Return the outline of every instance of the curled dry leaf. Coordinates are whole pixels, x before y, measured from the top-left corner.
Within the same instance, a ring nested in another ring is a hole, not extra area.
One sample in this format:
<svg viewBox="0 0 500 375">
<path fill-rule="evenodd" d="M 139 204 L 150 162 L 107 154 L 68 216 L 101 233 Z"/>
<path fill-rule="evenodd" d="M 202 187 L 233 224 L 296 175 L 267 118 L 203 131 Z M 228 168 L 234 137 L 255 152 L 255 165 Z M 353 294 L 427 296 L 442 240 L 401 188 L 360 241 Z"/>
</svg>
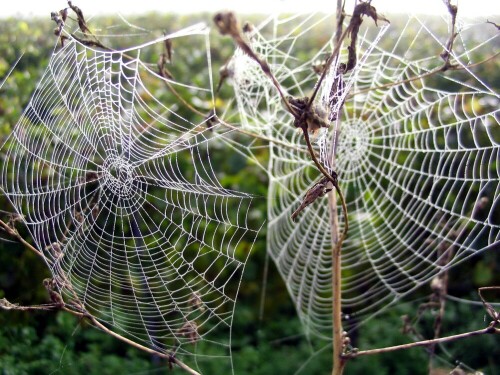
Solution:
<svg viewBox="0 0 500 375">
<path fill-rule="evenodd" d="M 188 302 L 189 306 L 190 306 L 194 309 L 199 309 L 200 311 L 204 311 L 205 309 L 205 307 L 201 298 L 201 297 L 200 293 L 195 291 L 195 292 L 192 293 L 191 297 Z"/>
<path fill-rule="evenodd" d="M 181 336 L 186 337 L 188 338 L 190 343 L 194 343 L 198 341 L 201 338 L 198 332 L 198 327 L 195 321 L 187 321 L 178 331 L 178 332 Z"/>
<path fill-rule="evenodd" d="M 327 177 L 323 177 L 323 178 L 309 189 L 305 195 L 303 201 L 296 211 L 291 216 L 292 220 L 295 221 L 297 217 L 300 213 L 302 211 L 308 206 L 314 202 L 319 198 L 325 195 L 325 194 L 333 189 L 331 183 Z"/>
<path fill-rule="evenodd" d="M 53 242 L 53 243 L 49 245 L 44 249 L 47 251 L 51 254 L 54 260 L 57 260 L 63 257 L 65 255 L 64 254 L 62 250 L 61 243 L 57 242 Z"/>
<path fill-rule="evenodd" d="M 57 283 L 55 279 L 49 278 L 47 278 L 43 280 L 43 284 L 49 294 L 52 303 L 59 306 L 63 306 L 65 304 L 60 293 L 57 290 Z"/>
<path fill-rule="evenodd" d="M 289 104 L 294 111 L 300 115 L 295 119 L 294 126 L 297 127 L 301 127 L 305 122 L 308 132 L 314 134 L 321 128 L 327 128 L 330 126 L 330 122 L 328 118 L 328 111 L 319 103 L 314 103 L 309 107 L 309 98 L 307 97 L 298 98 L 288 97 L 287 99 Z"/>
<path fill-rule="evenodd" d="M 81 31 L 85 34 L 90 32 L 89 28 L 87 26 L 82 10 L 78 7 L 71 2 L 73 1 L 68 1 L 68 5 L 73 11 L 76 14 L 79 27 Z"/>
<path fill-rule="evenodd" d="M 480 288 L 478 291 L 479 296 L 487 313 L 492 318 L 495 323 L 495 324 L 500 323 L 500 312 L 496 311 L 492 304 L 486 301 L 481 292 L 484 289 L 496 290 L 500 290 L 500 287 L 493 287 L 489 288 Z"/>
<path fill-rule="evenodd" d="M 221 35 L 229 35 L 234 37 L 239 36 L 238 25 L 237 19 L 234 13 L 225 11 L 227 12 L 220 12 L 215 15 L 213 20 Z"/>
</svg>

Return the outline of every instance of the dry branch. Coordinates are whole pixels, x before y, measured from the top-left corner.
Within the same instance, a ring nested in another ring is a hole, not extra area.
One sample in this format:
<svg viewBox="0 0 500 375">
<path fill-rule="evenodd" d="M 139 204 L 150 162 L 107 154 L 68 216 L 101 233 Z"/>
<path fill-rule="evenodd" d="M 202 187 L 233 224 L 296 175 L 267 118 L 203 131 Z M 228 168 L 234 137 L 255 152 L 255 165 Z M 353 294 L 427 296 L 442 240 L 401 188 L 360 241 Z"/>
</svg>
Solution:
<svg viewBox="0 0 500 375">
<path fill-rule="evenodd" d="M 500 334 L 500 329 L 496 328 L 491 323 L 489 326 L 483 329 L 478 330 L 440 338 L 420 341 L 405 344 L 382 348 L 359 351 L 353 351 L 349 353 L 344 354 L 342 358 L 349 358 L 347 359 L 355 358 L 361 356 L 368 355 L 372 355 L 391 352 L 395 351 L 408 349 L 416 347 L 427 347 L 433 345 L 449 342 L 471 337 L 482 335 L 496 334 Z"/>
</svg>

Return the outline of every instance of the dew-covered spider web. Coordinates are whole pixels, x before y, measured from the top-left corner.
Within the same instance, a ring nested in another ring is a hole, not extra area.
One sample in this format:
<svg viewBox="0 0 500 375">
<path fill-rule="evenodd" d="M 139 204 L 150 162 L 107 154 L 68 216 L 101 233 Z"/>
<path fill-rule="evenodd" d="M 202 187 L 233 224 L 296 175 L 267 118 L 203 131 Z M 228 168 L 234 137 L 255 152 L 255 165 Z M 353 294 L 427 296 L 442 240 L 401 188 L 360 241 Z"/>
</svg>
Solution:
<svg viewBox="0 0 500 375">
<path fill-rule="evenodd" d="M 346 198 L 350 229 L 343 246 L 342 271 L 343 288 L 342 307 L 345 328 L 352 328 L 397 302 L 441 272 L 481 252 L 498 250 L 500 238 L 500 124 L 500 95 L 495 83 L 488 80 L 488 69 L 498 69 L 500 39 L 496 28 L 481 21 L 470 22 L 460 17 L 457 22 L 457 35 L 450 61 L 460 69 L 426 75 L 443 64 L 442 54 L 450 31 L 450 23 L 443 6 L 443 18 L 428 19 L 413 16 L 389 26 L 380 21 L 377 28 L 371 20 L 365 20 L 359 34 L 356 68 L 343 77 L 343 83 L 336 78 L 339 63 L 347 60 L 346 49 L 323 83 L 317 102 L 329 107 L 332 121 L 328 130 L 322 129 L 315 136 L 314 145 L 324 165 L 338 173 L 339 182 Z M 232 69 L 232 83 L 242 127 L 270 139 L 270 165 L 263 165 L 270 179 L 268 198 L 268 250 L 286 284 L 307 333 L 331 338 L 332 291 L 331 287 L 332 249 L 332 222 L 337 216 L 337 232 L 343 232 L 344 220 L 340 203 L 332 200 L 332 192 L 317 200 L 300 213 L 296 223 L 290 217 L 301 203 L 305 194 L 321 177 L 307 153 L 303 135 L 292 126 L 293 119 L 286 111 L 274 87 L 246 56 L 237 51 L 229 65 Z M 333 40 L 324 37 L 334 33 L 335 18 L 322 15 L 273 16 L 247 33 L 253 48 L 270 62 L 271 68 L 288 95 L 300 97 L 310 94 L 318 79 L 321 66 L 334 48 Z M 227 143 L 258 163 L 257 150 L 265 146 L 257 139 L 244 148 L 229 138 Z M 320 48 L 307 45 L 310 37 L 325 41 Z M 334 85 L 344 87 L 333 91 L 337 95 L 331 103 L 331 92 Z M 473 65 L 489 58 L 485 64 Z"/>
<path fill-rule="evenodd" d="M 1 187 L 24 222 L 45 259 L 53 276 L 52 287 L 61 293 L 68 307 L 94 316 L 111 329 L 136 342 L 161 352 L 196 353 L 200 347 L 210 347 L 211 355 L 226 356 L 230 355 L 230 332 L 235 302 L 243 269 L 257 232 L 246 223 L 252 196 L 223 187 L 217 178 L 218 163 L 224 156 L 212 151 L 219 135 L 210 131 L 204 123 L 214 101 L 211 74 L 211 61 L 207 26 L 199 24 L 137 46 L 114 51 L 100 48 L 64 30 L 32 98 L 2 149 L 3 159 Z M 159 54 L 165 53 L 166 40 L 179 47 L 168 66 L 169 73 L 160 74 L 156 62 Z M 111 37 L 101 39 L 116 43 L 120 41 Z"/>
</svg>

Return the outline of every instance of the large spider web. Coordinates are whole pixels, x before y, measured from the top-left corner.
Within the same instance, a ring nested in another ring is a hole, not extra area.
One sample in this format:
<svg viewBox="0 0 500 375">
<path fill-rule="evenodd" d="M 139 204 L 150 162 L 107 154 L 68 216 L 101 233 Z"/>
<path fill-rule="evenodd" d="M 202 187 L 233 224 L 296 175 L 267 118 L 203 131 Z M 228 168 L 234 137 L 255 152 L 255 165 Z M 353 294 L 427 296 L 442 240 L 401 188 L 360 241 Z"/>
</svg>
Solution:
<svg viewBox="0 0 500 375">
<path fill-rule="evenodd" d="M 65 31 L 64 45 L 56 48 L 31 100 L 3 148 L 2 189 L 27 226 L 53 274 L 55 287 L 72 308 L 89 313 L 123 335 L 164 353 L 173 349 L 178 353 L 195 353 L 200 342 L 218 348 L 210 352 L 222 356 L 230 353 L 230 330 L 236 296 L 245 262 L 257 232 L 247 226 L 247 215 L 252 196 L 222 187 L 217 179 L 210 149 L 218 135 L 207 130 L 204 116 L 192 112 L 194 98 L 208 109 L 214 105 L 207 26 L 199 24 L 139 46 L 118 51 L 98 50 L 82 44 Z M 188 82 L 162 77 L 148 64 L 141 61 L 141 54 L 150 48 L 160 50 L 167 38 L 185 47 L 186 53 L 179 52 L 169 67 L 173 72 L 189 69 L 192 62 L 201 60 L 206 76 L 202 87 L 194 75 L 181 76 Z M 183 94 L 183 102 L 172 94 L 173 89 Z"/>
<path fill-rule="evenodd" d="M 336 171 L 347 201 L 350 229 L 343 247 L 342 271 L 343 289 L 342 306 L 346 328 L 352 327 L 379 313 L 434 277 L 438 273 L 484 250 L 498 249 L 500 232 L 499 149 L 500 138 L 498 89 L 489 85 L 487 75 L 478 76 L 477 69 L 467 67 L 497 52 L 500 44 L 495 28 L 460 20 L 452 60 L 463 69 L 406 81 L 429 72 L 443 63 L 438 55 L 444 50 L 448 32 L 445 23 L 410 17 L 404 23 L 386 28 L 363 25 L 360 33 L 357 68 L 345 77 L 344 97 L 337 100 L 336 110 L 341 110 L 339 120 L 317 136 L 315 146 L 325 165 Z M 270 181 L 268 199 L 268 250 L 287 286 L 307 333 L 329 338 L 331 334 L 332 293 L 331 286 L 332 216 L 330 212 L 331 195 L 318 200 L 302 212 L 297 223 L 291 220 L 305 193 L 320 177 L 305 149 L 303 137 L 292 125 L 292 118 L 284 109 L 276 91 L 269 82 L 262 84 L 262 74 L 235 68 L 232 80 L 242 124 L 248 129 L 275 140 L 270 143 L 270 162 L 266 168 Z M 318 77 L 312 69 L 323 62 L 334 47 L 331 39 L 310 59 L 303 61 L 293 55 L 299 45 L 304 46 L 304 35 L 322 35 L 312 31 L 319 26 L 331 33 L 335 20 L 326 16 L 273 17 L 257 27 L 249 37 L 255 50 L 270 61 L 278 79 L 289 93 L 298 97 L 310 93 Z M 336 70 L 334 66 L 323 84 L 319 101 L 327 105 Z M 229 144 L 258 162 L 252 147 L 261 147 L 257 141 L 245 149 L 228 139 Z M 344 229 L 344 217 L 337 201 L 338 232 Z M 232 64 L 247 64 L 241 53 L 236 52 Z M 498 68 L 498 59 L 489 65 Z M 335 148 L 335 161 L 329 156 Z M 344 50 L 341 61 L 347 61 Z"/>
</svg>

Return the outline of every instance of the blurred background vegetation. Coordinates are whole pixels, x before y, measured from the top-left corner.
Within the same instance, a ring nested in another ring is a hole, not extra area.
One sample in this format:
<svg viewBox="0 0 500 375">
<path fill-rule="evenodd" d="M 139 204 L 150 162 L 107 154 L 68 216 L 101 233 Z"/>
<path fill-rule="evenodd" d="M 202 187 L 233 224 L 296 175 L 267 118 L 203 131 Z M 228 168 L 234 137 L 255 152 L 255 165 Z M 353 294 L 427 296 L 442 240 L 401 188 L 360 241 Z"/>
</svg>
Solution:
<svg viewBox="0 0 500 375">
<path fill-rule="evenodd" d="M 38 374 L 157 374 L 169 372 L 165 361 L 153 358 L 102 333 L 66 313 L 1 311 L 0 316 L 0 375 Z M 266 261 L 265 227 L 257 239 L 245 270 L 235 311 L 232 337 L 233 363 L 236 374 L 292 374 L 299 370 L 304 374 L 328 374 L 331 366 L 331 349 L 328 343 L 307 338 L 303 333 L 283 282 L 270 261 L 267 279 L 263 280 Z M 56 41 L 53 31 L 54 25 L 49 19 L 10 19 L 0 21 L 0 77 L 4 77 L 12 65 L 23 52 L 23 57 L 0 92 L 0 144 L 4 141 L 20 116 L 46 66 Z M 0 298 L 6 297 L 10 302 L 25 305 L 45 303 L 48 298 L 42 284 L 43 279 L 51 275 L 40 259 L 17 243 L 6 240 L 0 241 Z M 418 305 L 428 299 L 430 288 L 425 287 L 408 301 L 365 324 L 352 335 L 353 345 L 363 349 L 393 345 L 411 341 L 412 337 L 402 333 L 401 315 L 417 316 Z M 437 348 L 439 366 L 447 373 L 459 363 L 488 374 L 500 374 L 500 344 L 496 337 L 476 337 Z M 225 173 L 220 176 L 224 186 L 257 195 L 251 217 L 256 223 L 265 220 L 267 178 L 258 167 L 237 154 L 226 152 L 214 156 L 214 161 Z M 500 285 L 500 265 L 498 253 L 490 252 L 452 270 L 450 277 L 450 294 L 460 297 L 476 299 L 476 289 L 481 286 Z M 427 360 L 426 349 L 418 348 L 413 350 L 356 359 L 348 365 L 346 374 L 427 374 Z M 485 327 L 484 310 L 480 307 L 449 300 L 442 330 L 444 336 Z M 174 31 L 200 20 L 209 21 L 211 14 L 189 16 L 164 16 L 149 14 L 128 21 L 159 32 Z M 214 36 L 210 42 L 214 73 L 226 60 L 233 51 L 232 41 Z M 310 34 L 311 44 L 297 47 L 297 57 L 308 56 L 309 51 L 324 42 L 326 34 L 320 30 Z M 478 74 L 487 75 L 489 83 L 498 89 L 500 81 L 498 65 L 478 67 Z M 418 323 L 419 330 L 426 338 L 432 335 L 433 314 L 429 311 Z M 228 371 L 214 357 L 204 366 L 207 374 L 224 374 Z M 222 109 L 232 90 L 226 85 L 217 104 Z M 207 79 L 206 70 L 201 69 L 188 72 L 201 82 Z M 116 24 L 116 19 L 105 18 L 94 21 L 102 26 Z M 158 50 L 142 56 L 144 60 L 155 62 L 158 58 Z M 2 212 L 12 210 L 4 196 L 0 198 Z M 103 42 L 117 48 L 120 41 L 110 39 Z M 25 229 L 18 227 L 22 235 L 29 238 Z M 265 160 L 267 155 L 264 149 L 259 157 Z M 265 299 L 261 299 L 264 285 L 266 289 Z M 134 39 L 125 42 L 133 46 Z M 191 358 L 184 358 L 189 365 Z"/>
</svg>

